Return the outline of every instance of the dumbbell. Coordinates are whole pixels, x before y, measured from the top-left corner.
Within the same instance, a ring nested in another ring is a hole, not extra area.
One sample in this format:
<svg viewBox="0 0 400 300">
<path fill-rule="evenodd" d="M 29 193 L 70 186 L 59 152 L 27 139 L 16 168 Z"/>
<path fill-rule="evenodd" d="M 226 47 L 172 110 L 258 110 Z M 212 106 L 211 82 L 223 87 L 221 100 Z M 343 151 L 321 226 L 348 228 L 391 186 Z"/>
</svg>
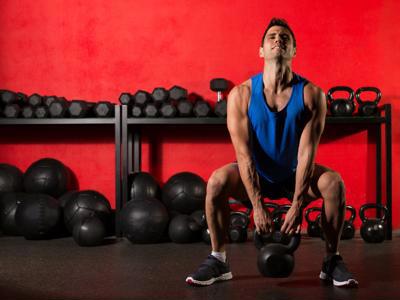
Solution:
<svg viewBox="0 0 400 300">
<path fill-rule="evenodd" d="M 215 92 L 217 92 L 217 101 L 215 105 L 214 112 L 218 117 L 221 117 L 226 118 L 227 112 L 227 103 L 226 99 L 223 99 L 222 92 L 226 91 L 228 88 L 228 81 L 222 78 L 215 78 L 210 81 L 210 89 Z"/>
<path fill-rule="evenodd" d="M 1 90 L 0 93 L 0 102 L 4 105 L 16 103 L 18 98 L 17 99 L 17 95 L 15 92 L 8 90 Z"/>
<path fill-rule="evenodd" d="M 18 104 L 14 103 L 13 104 L 9 104 L 5 105 L 3 112 L 3 115 L 7 118 L 17 118 L 20 116 L 21 110 L 20 106 Z"/>
<path fill-rule="evenodd" d="M 137 105 L 133 105 L 131 109 L 131 116 L 137 118 L 142 117 L 144 116 L 142 107 L 141 107 Z"/>
<path fill-rule="evenodd" d="M 144 108 L 148 103 L 152 101 L 151 95 L 147 92 L 143 90 L 138 90 L 133 96 L 133 104 L 138 106 L 142 108 Z"/>
<path fill-rule="evenodd" d="M 97 103 L 96 103 L 93 108 L 93 111 L 96 117 L 102 118 L 106 118 L 113 117 L 114 115 L 114 105 L 111 103 L 107 101 L 101 101 Z"/>
<path fill-rule="evenodd" d="M 43 100 L 45 105 L 49 107 L 51 104 L 52 103 L 57 100 L 66 101 L 68 100 L 64 97 L 52 96 L 45 96 Z"/>
<path fill-rule="evenodd" d="M 305 217 L 307 224 L 307 232 L 310 237 L 321 237 L 321 233 L 320 220 L 322 211 L 322 207 L 312 207 L 307 209 L 305 213 Z M 314 212 L 318 212 L 314 215 L 314 219 L 311 219 L 310 215 Z"/>
<path fill-rule="evenodd" d="M 41 106 L 39 106 L 35 107 L 34 112 L 35 117 L 38 118 L 42 119 L 43 118 L 48 118 L 49 116 L 49 111 L 47 106 L 43 105 Z"/>
<path fill-rule="evenodd" d="M 169 96 L 169 99 L 174 101 L 178 101 L 184 99 L 186 99 L 188 94 L 187 90 L 179 86 L 175 85 L 174 86 L 170 88 L 168 92 Z"/>
<path fill-rule="evenodd" d="M 43 97 L 36 93 L 30 95 L 28 99 L 28 103 L 30 106 L 35 107 L 39 106 L 43 104 Z"/>
<path fill-rule="evenodd" d="M 211 108 L 210 104 L 207 102 L 200 96 L 196 94 L 193 93 L 189 95 L 189 99 L 192 98 L 194 99 L 195 103 L 193 107 L 193 112 L 196 117 L 208 117 L 210 116 L 212 111 Z"/>
<path fill-rule="evenodd" d="M 179 100 L 177 106 L 178 113 L 180 117 L 191 117 L 193 112 L 193 103 L 186 98 L 182 98 L 184 99 Z"/>
<path fill-rule="evenodd" d="M 386 220 L 388 213 L 388 209 L 384 206 L 380 204 L 369 203 L 361 206 L 360 208 L 359 215 L 362 221 L 362 224 L 360 230 L 360 234 L 364 241 L 368 243 L 380 243 L 385 240 L 386 226 Z M 374 209 L 382 212 L 384 214 L 380 217 L 372 218 L 367 218 L 365 215 L 365 211 L 368 209 Z"/>
<path fill-rule="evenodd" d="M 160 108 L 164 102 L 165 103 L 169 98 L 169 93 L 165 88 L 159 87 L 154 89 L 151 95 L 153 101 L 157 108 Z"/>
<path fill-rule="evenodd" d="M 129 93 L 128 92 L 124 92 L 123 94 L 122 92 L 119 98 L 119 102 L 123 105 L 128 105 L 128 106 L 132 105 L 134 101 L 134 97 Z"/>
<path fill-rule="evenodd" d="M 330 88 L 327 94 L 327 100 L 330 107 L 331 114 L 334 116 L 352 116 L 353 113 L 355 109 L 354 100 L 354 93 L 353 89 L 347 86 L 337 86 Z M 339 91 L 343 91 L 348 93 L 348 98 L 333 98 L 333 94 Z"/>
<path fill-rule="evenodd" d="M 56 99 L 50 103 L 49 107 L 49 111 L 50 117 L 55 118 L 63 118 L 67 116 L 69 103 L 64 99 L 66 98 L 58 98 Z"/>
<path fill-rule="evenodd" d="M 94 106 L 94 104 L 83 100 L 72 100 L 69 105 L 68 110 L 69 116 L 72 118 L 82 118 L 90 116 L 91 111 Z"/>
<path fill-rule="evenodd" d="M 247 229 L 250 222 L 250 220 L 249 215 L 250 211 L 249 208 L 246 212 L 238 211 L 231 212 L 230 217 L 229 234 L 229 238 L 230 242 L 235 243 L 241 243 L 246 241 L 247 239 Z"/>
<path fill-rule="evenodd" d="M 179 105 L 180 102 L 187 97 L 187 90 L 179 86 L 174 85 L 168 92 L 169 96 L 169 99 L 164 100 L 162 104 L 160 109 L 160 113 L 162 117 L 171 118 L 176 116 L 178 112 L 177 106 L 176 103 Z M 186 108 L 181 106 L 181 110 Z M 164 94 L 164 92 L 158 92 Z M 180 114 L 181 116 L 181 111 Z"/>
<path fill-rule="evenodd" d="M 358 89 L 357 89 L 355 93 L 356 100 L 358 104 L 358 114 L 362 116 L 369 116 L 376 115 L 378 112 L 378 104 L 381 98 L 381 91 L 376 87 L 362 87 Z M 361 93 L 368 92 L 366 91 L 375 93 L 375 99 L 371 101 L 371 100 L 367 101 L 361 99 Z"/>
<path fill-rule="evenodd" d="M 34 112 L 34 108 L 32 106 L 28 105 L 22 108 L 21 114 L 23 117 L 24 118 L 33 118 L 35 117 Z"/>
<path fill-rule="evenodd" d="M 160 109 L 160 113 L 162 117 L 168 118 L 172 118 L 176 116 L 177 114 L 177 109 L 174 103 L 170 102 L 171 103 L 163 103 Z"/>
<path fill-rule="evenodd" d="M 159 116 L 159 112 L 158 108 L 155 103 L 149 103 L 144 107 L 143 112 L 145 117 L 150 118 L 155 118 Z"/>
</svg>

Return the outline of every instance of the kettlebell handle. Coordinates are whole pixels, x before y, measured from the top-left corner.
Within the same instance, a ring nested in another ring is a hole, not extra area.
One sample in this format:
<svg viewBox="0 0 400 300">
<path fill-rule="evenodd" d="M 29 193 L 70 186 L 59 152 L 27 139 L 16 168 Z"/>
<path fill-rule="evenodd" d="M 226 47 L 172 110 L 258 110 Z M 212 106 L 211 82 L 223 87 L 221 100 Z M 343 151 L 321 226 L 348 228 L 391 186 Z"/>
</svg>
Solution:
<svg viewBox="0 0 400 300">
<path fill-rule="evenodd" d="M 268 208 L 272 208 L 272 213 L 278 209 L 279 207 L 279 205 L 275 203 L 267 202 L 263 204 L 265 205 L 264 206 Z"/>
<path fill-rule="evenodd" d="M 245 222 L 244 226 L 247 227 L 249 225 L 250 221 L 249 215 L 244 212 L 240 211 L 234 211 L 230 213 L 230 218 L 233 218 L 231 217 L 236 215 L 239 216 L 245 220 Z"/>
<path fill-rule="evenodd" d="M 379 88 L 375 87 L 361 87 L 356 90 L 355 96 L 358 104 L 361 104 L 365 101 L 361 99 L 361 93 L 368 91 L 373 92 L 377 95 L 376 96 L 375 100 L 371 101 L 375 103 L 377 106 L 381 98 L 381 92 Z"/>
<path fill-rule="evenodd" d="M 351 216 L 350 216 L 349 220 L 347 220 L 348 222 L 353 223 L 355 219 L 356 215 L 356 210 L 353 206 L 347 205 L 346 206 L 346 212 L 347 210 L 351 212 Z"/>
<path fill-rule="evenodd" d="M 376 204 L 372 203 L 368 203 L 361 206 L 360 209 L 359 214 L 362 221 L 364 222 L 368 220 L 365 216 L 365 210 L 370 209 L 375 209 L 382 210 L 383 212 L 383 217 L 378 219 L 383 222 L 386 218 L 388 213 L 388 211 L 387 207 L 377 203 Z"/>
<path fill-rule="evenodd" d="M 320 207 L 310 207 L 312 208 L 308 208 L 305 213 L 305 218 L 308 223 L 312 222 L 309 217 L 310 213 L 317 211 L 318 211 L 321 213 L 317 215 L 320 215 L 322 212 L 322 208 Z M 318 217 L 314 220 L 315 221 Z"/>
<path fill-rule="evenodd" d="M 347 86 L 336 86 L 329 89 L 327 95 L 327 99 L 329 104 L 336 99 L 333 98 L 333 93 L 334 93 L 338 91 L 344 91 L 349 93 L 349 95 L 347 101 L 352 101 L 350 102 L 354 103 L 354 91 L 351 87 Z"/>
</svg>

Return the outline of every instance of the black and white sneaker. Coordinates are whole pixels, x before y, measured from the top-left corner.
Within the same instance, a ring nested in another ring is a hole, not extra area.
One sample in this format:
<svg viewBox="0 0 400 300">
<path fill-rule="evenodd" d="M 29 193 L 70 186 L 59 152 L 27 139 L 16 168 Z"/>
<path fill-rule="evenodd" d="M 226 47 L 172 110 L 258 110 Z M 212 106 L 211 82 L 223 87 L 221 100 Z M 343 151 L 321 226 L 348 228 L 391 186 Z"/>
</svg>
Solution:
<svg viewBox="0 0 400 300">
<path fill-rule="evenodd" d="M 322 265 L 322 269 L 319 276 L 321 280 L 333 282 L 334 285 L 340 287 L 358 287 L 358 282 L 354 278 L 352 274 L 348 271 L 342 258 L 340 255 L 333 255 L 325 258 Z"/>
<path fill-rule="evenodd" d="M 222 281 L 229 280 L 233 277 L 227 262 L 224 263 L 219 260 L 210 254 L 205 261 L 199 266 L 198 270 L 194 273 L 189 275 L 186 279 L 186 283 L 197 286 L 207 286 L 212 284 L 217 281 Z"/>
</svg>

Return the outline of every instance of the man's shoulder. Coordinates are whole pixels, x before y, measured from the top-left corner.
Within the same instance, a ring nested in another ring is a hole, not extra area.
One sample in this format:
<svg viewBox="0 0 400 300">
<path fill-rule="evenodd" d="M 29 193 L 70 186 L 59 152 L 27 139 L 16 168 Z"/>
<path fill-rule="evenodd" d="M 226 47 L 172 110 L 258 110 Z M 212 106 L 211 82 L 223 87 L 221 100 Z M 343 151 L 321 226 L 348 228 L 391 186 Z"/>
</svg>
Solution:
<svg viewBox="0 0 400 300">
<path fill-rule="evenodd" d="M 237 98 L 242 99 L 245 101 L 249 99 L 251 94 L 251 80 L 249 79 L 242 83 L 235 86 L 234 87 L 231 91 L 230 94 L 230 98 Z"/>
<path fill-rule="evenodd" d="M 312 82 L 308 81 L 306 85 L 304 87 L 304 101 L 305 105 L 311 107 L 315 106 L 318 102 L 323 101 L 324 101 L 325 98 L 323 90 Z"/>
</svg>

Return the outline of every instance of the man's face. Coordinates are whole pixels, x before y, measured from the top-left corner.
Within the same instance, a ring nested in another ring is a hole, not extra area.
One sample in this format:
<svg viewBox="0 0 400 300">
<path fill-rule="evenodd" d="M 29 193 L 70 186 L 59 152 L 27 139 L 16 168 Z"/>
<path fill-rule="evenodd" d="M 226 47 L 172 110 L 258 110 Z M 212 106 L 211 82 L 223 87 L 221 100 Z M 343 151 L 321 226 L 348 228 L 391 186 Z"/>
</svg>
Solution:
<svg viewBox="0 0 400 300">
<path fill-rule="evenodd" d="M 293 44 L 293 38 L 290 32 L 287 28 L 279 26 L 272 26 L 267 32 L 264 39 L 263 45 L 264 46 L 260 47 L 259 53 L 260 57 L 266 60 L 283 59 L 290 60 L 294 57 L 296 53 L 296 49 Z"/>
</svg>

